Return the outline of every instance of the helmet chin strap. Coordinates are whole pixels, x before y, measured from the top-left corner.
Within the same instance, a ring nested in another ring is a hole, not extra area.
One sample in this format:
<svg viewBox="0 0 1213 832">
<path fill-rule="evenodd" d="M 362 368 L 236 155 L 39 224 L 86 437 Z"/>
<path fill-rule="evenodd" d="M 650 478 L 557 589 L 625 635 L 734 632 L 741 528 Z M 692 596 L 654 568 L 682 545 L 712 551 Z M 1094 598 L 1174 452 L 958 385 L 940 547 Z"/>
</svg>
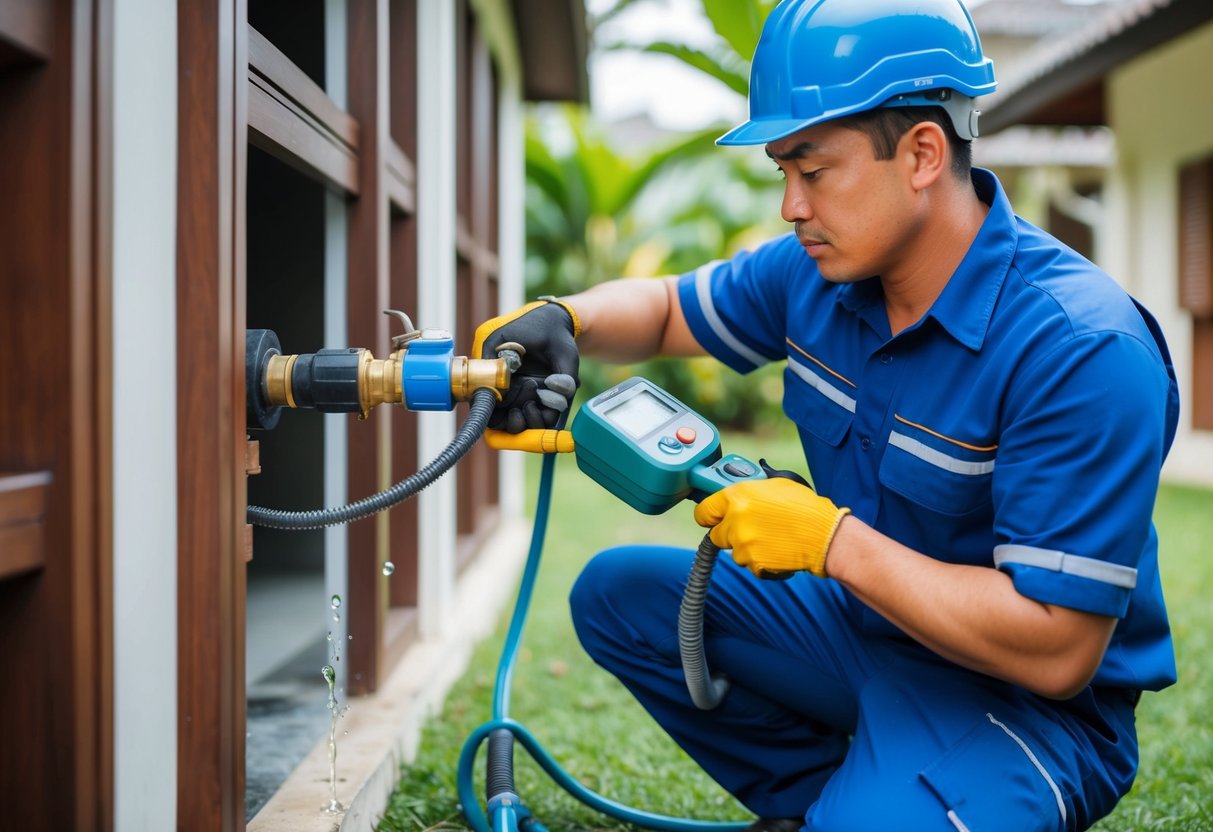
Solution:
<svg viewBox="0 0 1213 832">
<path fill-rule="evenodd" d="M 932 106 L 941 107 L 948 113 L 956 132 L 961 139 L 971 141 L 979 136 L 978 122 L 981 111 L 977 108 L 975 99 L 945 88 L 916 93 L 908 93 L 895 96 L 881 104 L 882 108 Z"/>
</svg>

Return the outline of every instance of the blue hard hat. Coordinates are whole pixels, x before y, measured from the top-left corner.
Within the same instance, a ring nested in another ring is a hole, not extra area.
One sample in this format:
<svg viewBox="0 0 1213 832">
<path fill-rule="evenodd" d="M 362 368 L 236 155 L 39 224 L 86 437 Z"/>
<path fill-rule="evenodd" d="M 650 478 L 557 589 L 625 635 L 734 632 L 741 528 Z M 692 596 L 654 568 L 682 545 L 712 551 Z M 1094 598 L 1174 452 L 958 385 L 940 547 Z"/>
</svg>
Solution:
<svg viewBox="0 0 1213 832">
<path fill-rule="evenodd" d="M 967 139 L 977 136 L 977 112 L 972 99 L 996 89 L 992 61 L 984 56 L 977 31 L 961 0 L 784 0 L 769 14 L 751 64 L 749 91 L 750 119 L 719 138 L 718 145 L 766 144 L 823 121 L 881 107 L 939 105 L 948 111 L 960 137 Z"/>
</svg>

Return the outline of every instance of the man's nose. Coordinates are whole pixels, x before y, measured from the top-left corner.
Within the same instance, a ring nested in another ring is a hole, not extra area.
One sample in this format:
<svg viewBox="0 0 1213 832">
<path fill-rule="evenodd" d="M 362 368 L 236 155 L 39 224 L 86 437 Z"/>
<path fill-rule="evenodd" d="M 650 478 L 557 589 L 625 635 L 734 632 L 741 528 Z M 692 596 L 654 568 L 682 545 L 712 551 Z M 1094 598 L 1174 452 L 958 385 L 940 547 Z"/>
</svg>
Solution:
<svg viewBox="0 0 1213 832">
<path fill-rule="evenodd" d="M 812 211 L 810 202 L 803 186 L 793 178 L 789 178 L 786 183 L 781 208 L 781 217 L 788 223 L 812 219 Z"/>
</svg>

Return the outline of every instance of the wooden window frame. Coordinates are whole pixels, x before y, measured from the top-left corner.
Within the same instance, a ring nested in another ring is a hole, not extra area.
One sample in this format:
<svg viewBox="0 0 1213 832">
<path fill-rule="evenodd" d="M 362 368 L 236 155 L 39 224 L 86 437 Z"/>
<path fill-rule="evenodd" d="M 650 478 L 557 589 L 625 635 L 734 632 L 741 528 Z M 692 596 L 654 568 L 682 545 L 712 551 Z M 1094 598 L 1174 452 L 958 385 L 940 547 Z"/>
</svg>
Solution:
<svg viewBox="0 0 1213 832">
<path fill-rule="evenodd" d="M 456 55 L 457 73 L 457 213 L 456 222 L 457 290 L 461 299 L 457 325 L 464 348 L 469 348 L 476 325 L 496 314 L 500 265 L 497 252 L 498 88 L 493 55 L 466 0 L 461 0 L 456 13 L 458 26 Z M 499 524 L 497 458 L 483 444 L 472 449 L 460 464 L 457 482 L 457 568 L 461 570 L 470 564 L 484 539 Z M 459 411 L 466 414 L 465 405 Z"/>
<path fill-rule="evenodd" d="M 1178 288 L 1179 304 L 1192 315 L 1192 384 L 1190 395 L 1191 425 L 1198 430 L 1213 431 L 1213 154 L 1182 166 L 1179 171 L 1178 250 Z"/>
<path fill-rule="evenodd" d="M 80 4 L 53 0 L 0 0 L 1 147 L 0 176 L 11 210 L 0 228 L 0 352 L 7 364 L 0 381 L 0 649 L 21 682 L 9 688 L 0 728 L 5 745 L 0 781 L 7 827 L 26 830 L 111 830 L 113 825 L 113 677 L 112 256 L 111 55 L 113 8 L 108 0 Z"/>
</svg>

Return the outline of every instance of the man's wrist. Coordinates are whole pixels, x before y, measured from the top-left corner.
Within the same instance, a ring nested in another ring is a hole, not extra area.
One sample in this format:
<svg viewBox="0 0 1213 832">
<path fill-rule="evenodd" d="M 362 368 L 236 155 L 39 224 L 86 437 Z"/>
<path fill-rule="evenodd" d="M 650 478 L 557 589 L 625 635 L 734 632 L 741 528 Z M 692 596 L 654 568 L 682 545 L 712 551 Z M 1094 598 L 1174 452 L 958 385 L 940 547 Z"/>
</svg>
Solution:
<svg viewBox="0 0 1213 832">
<path fill-rule="evenodd" d="M 849 510 L 842 510 L 825 553 L 822 577 L 829 577 L 844 582 L 843 576 L 846 571 L 849 560 L 856 550 L 857 535 L 862 525 Z"/>
<path fill-rule="evenodd" d="M 536 298 L 538 300 L 557 305 L 564 309 L 568 314 L 571 320 L 573 337 L 576 339 L 582 332 L 582 326 L 580 318 L 573 306 L 567 301 L 552 295 L 547 295 Z"/>
</svg>

